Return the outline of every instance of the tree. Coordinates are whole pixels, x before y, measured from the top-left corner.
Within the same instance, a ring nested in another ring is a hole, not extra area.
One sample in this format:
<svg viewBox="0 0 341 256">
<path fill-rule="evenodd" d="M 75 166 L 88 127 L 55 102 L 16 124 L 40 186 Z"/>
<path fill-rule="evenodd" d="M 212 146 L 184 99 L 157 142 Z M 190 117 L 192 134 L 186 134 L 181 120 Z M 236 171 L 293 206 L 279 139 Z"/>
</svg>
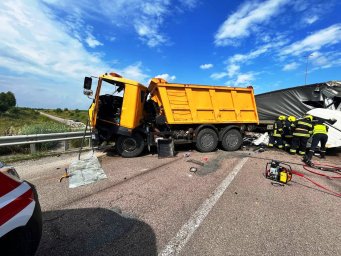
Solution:
<svg viewBox="0 0 341 256">
<path fill-rule="evenodd" d="M 12 92 L 8 91 L 7 93 L 1 92 L 0 95 L 0 112 L 4 113 L 5 112 L 9 109 L 13 107 L 15 107 L 16 103 L 15 95 Z"/>
</svg>

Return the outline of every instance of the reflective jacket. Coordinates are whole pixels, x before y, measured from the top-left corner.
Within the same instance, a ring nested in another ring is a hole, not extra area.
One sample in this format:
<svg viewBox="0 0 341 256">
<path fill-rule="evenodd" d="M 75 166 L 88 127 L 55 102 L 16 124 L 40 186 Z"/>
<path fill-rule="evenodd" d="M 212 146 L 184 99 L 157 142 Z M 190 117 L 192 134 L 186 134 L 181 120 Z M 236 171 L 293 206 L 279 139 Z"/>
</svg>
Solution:
<svg viewBox="0 0 341 256">
<path fill-rule="evenodd" d="M 283 132 L 283 125 L 281 120 L 276 120 L 273 126 L 273 131 L 272 135 L 275 137 L 281 137 Z"/>
<path fill-rule="evenodd" d="M 293 132 L 295 129 L 295 122 L 290 122 L 289 120 L 285 120 L 284 122 L 283 129 L 283 135 L 287 138 L 292 138 L 293 136 Z"/>
<path fill-rule="evenodd" d="M 326 125 L 322 124 L 318 124 L 314 125 L 313 131 L 313 135 L 318 134 L 327 134 L 328 132 L 328 127 Z"/>
<path fill-rule="evenodd" d="M 295 132 L 294 130 L 293 136 L 302 137 L 308 137 L 308 139 L 311 135 L 313 130 L 313 126 L 311 121 L 307 119 L 300 119 L 302 120 L 297 120 L 296 125 Z"/>
</svg>

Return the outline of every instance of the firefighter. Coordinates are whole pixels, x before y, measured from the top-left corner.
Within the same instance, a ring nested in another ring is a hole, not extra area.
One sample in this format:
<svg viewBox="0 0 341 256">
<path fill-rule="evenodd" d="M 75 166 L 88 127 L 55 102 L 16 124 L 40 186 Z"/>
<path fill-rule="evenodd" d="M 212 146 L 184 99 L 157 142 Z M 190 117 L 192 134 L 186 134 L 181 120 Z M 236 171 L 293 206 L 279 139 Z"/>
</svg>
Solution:
<svg viewBox="0 0 341 256">
<path fill-rule="evenodd" d="M 276 144 L 278 148 L 282 149 L 283 147 L 282 132 L 283 134 L 283 121 L 287 118 L 284 116 L 279 116 L 277 120 L 274 122 L 273 127 L 269 141 L 268 147 L 273 147 L 275 143 Z"/>
<path fill-rule="evenodd" d="M 285 142 L 284 145 L 285 149 L 289 149 L 290 148 L 293 136 L 293 132 L 295 128 L 296 117 L 294 116 L 290 116 L 285 120 L 283 130 L 283 135 L 282 137 Z"/>
<path fill-rule="evenodd" d="M 312 134 L 313 126 L 312 122 L 313 118 L 311 115 L 307 115 L 302 119 L 297 120 L 295 125 L 295 129 L 293 133 L 293 137 L 290 149 L 290 154 L 296 154 L 297 150 L 299 150 L 298 153 L 300 155 L 305 155 L 306 147 L 307 142 Z"/>
<path fill-rule="evenodd" d="M 320 154 L 321 158 L 325 158 L 326 149 L 326 145 L 328 138 L 328 126 L 324 124 L 324 120 L 319 119 L 317 121 L 316 119 L 316 123 L 313 128 L 313 135 L 312 140 L 311 147 L 308 152 L 304 157 L 303 161 L 309 165 L 311 165 L 311 160 L 315 150 L 318 144 L 321 143 Z"/>
</svg>

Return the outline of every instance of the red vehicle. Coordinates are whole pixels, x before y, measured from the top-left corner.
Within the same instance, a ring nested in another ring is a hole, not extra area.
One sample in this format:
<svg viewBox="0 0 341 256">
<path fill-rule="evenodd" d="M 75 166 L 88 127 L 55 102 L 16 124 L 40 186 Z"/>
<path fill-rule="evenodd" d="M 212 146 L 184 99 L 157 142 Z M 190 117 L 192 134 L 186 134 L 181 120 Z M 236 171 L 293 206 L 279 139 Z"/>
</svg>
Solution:
<svg viewBox="0 0 341 256">
<path fill-rule="evenodd" d="M 9 166 L 4 166 L 0 161 L 0 255 L 34 255 L 38 247 L 42 232 L 42 216 L 37 193 L 35 188 L 33 185 L 26 181 L 21 180 L 15 169 Z"/>
</svg>

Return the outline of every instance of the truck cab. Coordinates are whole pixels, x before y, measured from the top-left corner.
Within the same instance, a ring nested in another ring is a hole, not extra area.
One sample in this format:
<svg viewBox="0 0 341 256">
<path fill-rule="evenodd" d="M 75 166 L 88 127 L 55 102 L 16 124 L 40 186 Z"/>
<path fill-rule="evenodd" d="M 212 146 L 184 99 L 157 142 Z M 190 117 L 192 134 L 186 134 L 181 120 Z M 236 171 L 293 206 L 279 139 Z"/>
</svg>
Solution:
<svg viewBox="0 0 341 256">
<path fill-rule="evenodd" d="M 93 98 L 93 102 L 89 109 L 89 115 L 90 125 L 94 133 L 94 139 L 96 144 L 100 144 L 104 142 L 114 141 L 121 155 L 127 153 L 128 156 L 137 150 L 142 152 L 141 147 L 145 147 L 140 135 L 136 135 L 139 129 L 143 124 L 143 110 L 148 92 L 147 87 L 133 80 L 126 79 L 115 73 L 105 73 L 98 77 L 97 87 Z M 91 96 L 92 77 L 85 77 L 84 84 L 84 94 Z"/>
</svg>

